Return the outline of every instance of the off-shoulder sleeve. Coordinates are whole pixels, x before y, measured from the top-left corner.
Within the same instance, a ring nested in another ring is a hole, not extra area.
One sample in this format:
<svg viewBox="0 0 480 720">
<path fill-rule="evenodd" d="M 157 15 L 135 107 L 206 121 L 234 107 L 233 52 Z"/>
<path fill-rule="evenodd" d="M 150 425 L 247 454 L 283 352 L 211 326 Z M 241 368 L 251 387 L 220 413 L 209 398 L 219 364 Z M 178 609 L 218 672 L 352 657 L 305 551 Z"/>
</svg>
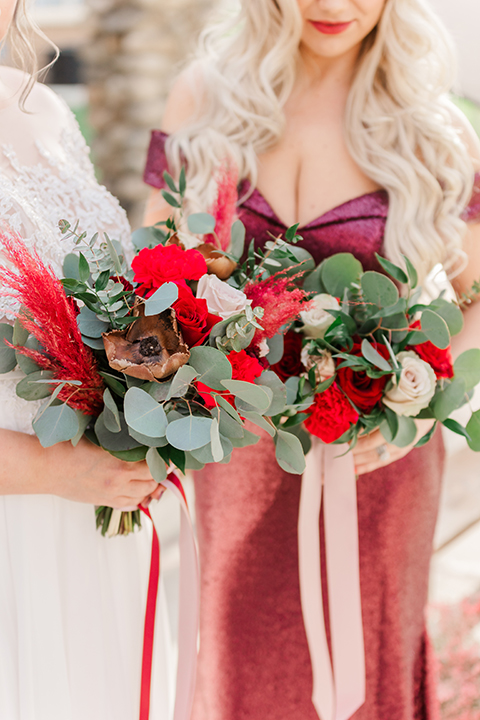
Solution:
<svg viewBox="0 0 480 720">
<path fill-rule="evenodd" d="M 473 190 L 471 199 L 462 216 L 466 222 L 480 222 L 480 173 L 476 173 L 475 178 Z"/>
<path fill-rule="evenodd" d="M 151 134 L 151 138 L 149 146 L 144 174 L 144 180 L 146 184 L 156 188 L 165 188 L 165 183 L 163 177 L 164 171 L 168 169 L 168 164 L 166 154 L 165 145 L 168 135 L 162 131 L 157 130 L 153 130 Z"/>
</svg>

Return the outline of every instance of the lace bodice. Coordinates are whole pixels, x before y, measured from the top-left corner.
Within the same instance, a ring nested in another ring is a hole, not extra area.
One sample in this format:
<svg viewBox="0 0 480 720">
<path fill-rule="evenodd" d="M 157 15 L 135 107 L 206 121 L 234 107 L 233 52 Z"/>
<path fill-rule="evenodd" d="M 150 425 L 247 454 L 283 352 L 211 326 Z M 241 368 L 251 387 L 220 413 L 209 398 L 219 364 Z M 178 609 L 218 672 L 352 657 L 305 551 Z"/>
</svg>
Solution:
<svg viewBox="0 0 480 720">
<path fill-rule="evenodd" d="M 57 274 L 61 273 L 63 258 L 72 250 L 73 244 L 62 236 L 58 228 L 59 219 L 65 218 L 71 222 L 79 221 L 79 228 L 90 234 L 103 229 L 113 238 L 119 240 L 127 251 L 130 241 L 130 231 L 126 216 L 116 199 L 96 180 L 88 149 L 74 117 L 64 102 L 45 86 L 36 86 L 27 104 L 30 114 L 22 113 L 15 99 L 0 110 L 0 220 L 21 236 L 29 247 L 36 248 L 42 258 Z M 37 404 L 18 399 L 15 394 L 15 376 L 0 374 L 0 426 L 31 432 L 30 426 Z M 17 308 L 13 299 L 0 298 L 0 316 L 11 321 Z M 18 81 L 18 71 L 2 68 L 0 78 L 7 72 L 8 82 Z"/>
</svg>

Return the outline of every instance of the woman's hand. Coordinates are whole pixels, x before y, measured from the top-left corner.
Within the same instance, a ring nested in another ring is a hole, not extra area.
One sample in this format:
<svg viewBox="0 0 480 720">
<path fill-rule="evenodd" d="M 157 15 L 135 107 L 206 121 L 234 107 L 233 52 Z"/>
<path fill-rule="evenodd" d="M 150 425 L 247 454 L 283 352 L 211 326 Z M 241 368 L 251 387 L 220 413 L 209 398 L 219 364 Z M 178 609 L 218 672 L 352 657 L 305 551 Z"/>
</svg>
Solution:
<svg viewBox="0 0 480 720">
<path fill-rule="evenodd" d="M 433 425 L 434 420 L 415 420 L 418 430 L 415 440 L 409 445 L 403 448 L 400 448 L 392 444 L 386 443 L 380 431 L 376 430 L 369 434 L 359 438 L 357 443 L 353 450 L 355 464 L 355 468 L 357 475 L 364 474 L 386 466 L 400 459 L 408 454 L 413 448 L 417 441 L 427 433 Z"/>
<path fill-rule="evenodd" d="M 132 509 L 159 490 L 158 484 L 153 480 L 146 462 L 125 462 L 114 457 L 104 450 L 92 444 L 87 439 L 82 439 L 75 449 L 68 443 L 60 443 L 45 451 L 44 471 L 46 480 L 46 491 L 70 500 L 97 505 L 103 505 L 120 509 Z"/>
<path fill-rule="evenodd" d="M 121 509 L 134 508 L 139 504 L 160 496 L 161 489 L 153 479 L 145 462 L 128 463 L 117 459 L 104 450 L 83 438 L 75 448 L 68 442 L 60 443 L 49 448 L 42 448 L 36 437 L 22 433 L 0 429 L 0 448 L 2 456 L 0 467 L 0 495 L 17 494 L 54 494 L 69 500 L 96 505 L 103 505 Z"/>
</svg>

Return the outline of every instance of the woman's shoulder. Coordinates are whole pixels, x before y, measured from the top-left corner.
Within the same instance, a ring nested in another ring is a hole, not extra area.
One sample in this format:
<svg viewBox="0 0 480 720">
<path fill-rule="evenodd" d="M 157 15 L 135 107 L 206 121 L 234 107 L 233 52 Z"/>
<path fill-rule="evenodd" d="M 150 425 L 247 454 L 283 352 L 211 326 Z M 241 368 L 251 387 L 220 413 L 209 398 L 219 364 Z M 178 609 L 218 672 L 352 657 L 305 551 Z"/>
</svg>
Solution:
<svg viewBox="0 0 480 720">
<path fill-rule="evenodd" d="M 204 101 L 205 87 L 202 65 L 198 62 L 193 64 L 186 69 L 177 77 L 172 86 L 169 94 L 161 127 L 163 131 L 170 134 L 179 131 L 193 120 L 200 112 Z"/>
<path fill-rule="evenodd" d="M 26 101 L 25 107 L 28 112 L 35 114 L 39 112 L 44 113 L 58 114 L 67 115 L 67 109 L 64 103 L 54 91 L 46 85 L 38 81 L 33 83 L 31 90 Z M 27 85 L 30 79 L 28 73 L 16 68 L 5 66 L 0 66 L 0 80 L 7 92 L 11 100 L 12 105 L 18 105 L 19 96 L 22 91 Z"/>
</svg>

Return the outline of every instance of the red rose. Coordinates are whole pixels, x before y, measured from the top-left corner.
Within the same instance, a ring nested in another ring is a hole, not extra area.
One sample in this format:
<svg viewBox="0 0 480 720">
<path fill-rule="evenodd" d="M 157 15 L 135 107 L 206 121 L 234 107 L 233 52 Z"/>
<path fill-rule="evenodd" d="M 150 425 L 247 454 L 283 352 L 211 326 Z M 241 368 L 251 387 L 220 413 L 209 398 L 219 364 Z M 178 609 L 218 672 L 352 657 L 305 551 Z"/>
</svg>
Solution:
<svg viewBox="0 0 480 720">
<path fill-rule="evenodd" d="M 172 306 L 175 311 L 177 321 L 186 344 L 191 347 L 201 344 L 209 334 L 213 326 L 222 320 L 220 317 L 209 312 L 206 301 L 195 297 L 189 289 L 179 286 L 179 297 Z"/>
<path fill-rule="evenodd" d="M 255 379 L 261 375 L 264 369 L 262 365 L 258 359 L 248 354 L 244 349 L 239 352 L 231 351 L 227 357 L 232 367 L 232 379 L 253 383 Z"/>
<path fill-rule="evenodd" d="M 453 361 L 451 351 L 451 345 L 444 349 L 439 348 L 429 341 L 420 344 L 407 347 L 407 350 L 413 350 L 419 357 L 430 365 L 438 378 L 453 378 L 454 374 Z M 420 321 L 415 321 L 410 327 L 413 329 L 421 328 Z"/>
<path fill-rule="evenodd" d="M 186 286 L 185 280 L 199 280 L 201 276 L 207 273 L 206 261 L 200 253 L 194 249 L 184 250 L 174 244 L 165 246 L 158 245 L 152 249 L 146 248 L 142 249 L 132 261 L 132 268 L 135 274 L 134 281 L 139 284 L 137 291 L 139 295 L 148 296 L 168 281 Z"/>
<path fill-rule="evenodd" d="M 337 379 L 338 383 L 345 393 L 355 405 L 360 410 L 367 414 L 371 412 L 383 395 L 383 391 L 389 376 L 383 376 L 379 378 L 371 378 L 363 371 L 354 371 L 350 368 L 340 368 L 337 373 Z M 389 352 L 386 346 L 378 343 L 375 348 L 380 355 L 386 359 L 390 357 Z M 355 343 L 349 354 L 362 356 L 361 347 L 360 343 Z"/>
<path fill-rule="evenodd" d="M 284 337 L 284 348 L 283 355 L 280 361 L 270 367 L 280 378 L 284 382 L 290 377 L 295 376 L 299 376 L 306 371 L 301 361 L 302 337 L 298 332 L 288 331 Z"/>
<path fill-rule="evenodd" d="M 359 416 L 347 398 L 334 382 L 328 389 L 321 393 L 316 394 L 314 403 L 309 410 L 311 414 L 304 422 L 305 427 L 311 434 L 316 436 L 326 443 L 332 443 L 343 435 L 352 425 L 357 422 Z"/>
</svg>

